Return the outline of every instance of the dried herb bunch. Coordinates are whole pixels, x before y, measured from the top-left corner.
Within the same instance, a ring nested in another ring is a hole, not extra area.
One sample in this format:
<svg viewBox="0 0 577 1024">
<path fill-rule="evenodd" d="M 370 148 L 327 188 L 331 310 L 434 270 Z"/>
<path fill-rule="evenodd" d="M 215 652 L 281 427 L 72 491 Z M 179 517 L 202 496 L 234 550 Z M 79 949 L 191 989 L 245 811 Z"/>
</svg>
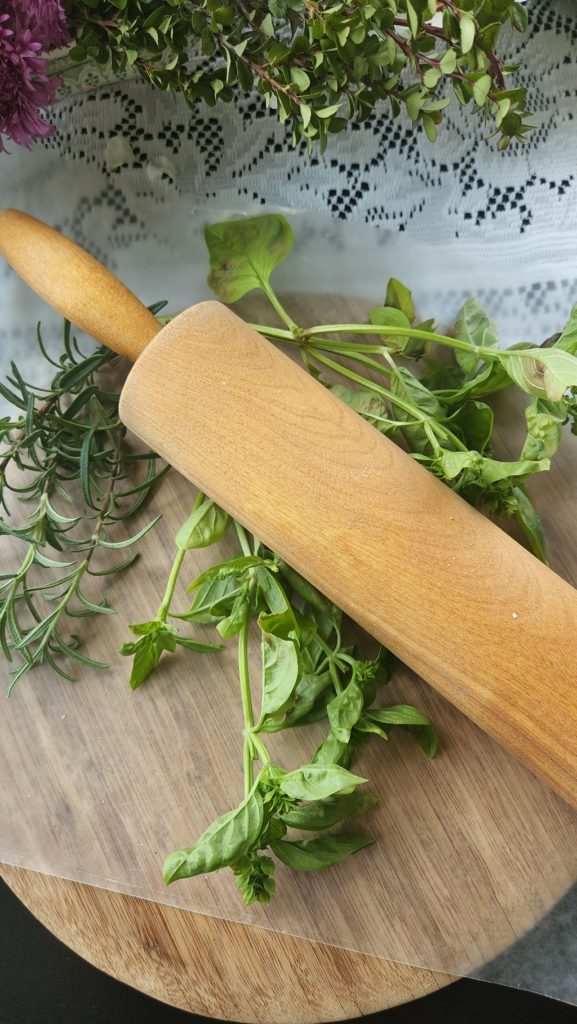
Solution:
<svg viewBox="0 0 577 1024">
<path fill-rule="evenodd" d="M 291 123 L 293 143 L 326 146 L 328 135 L 342 130 L 348 120 L 363 121 L 383 102 L 393 118 L 404 109 L 415 126 L 420 123 L 432 141 L 451 98 L 484 114 L 500 136 L 499 145 L 503 149 L 514 139 L 522 139 L 528 131 L 525 89 L 507 86 L 516 66 L 508 65 L 496 52 L 499 33 L 505 24 L 523 31 L 527 25 L 527 10 L 514 0 L 289 0 L 229 2 L 221 0 L 69 0 L 64 4 L 74 44 L 70 52 L 75 59 L 90 57 L 120 73 L 131 66 L 154 85 L 166 91 L 180 93 L 190 102 L 202 100 L 212 106 L 218 100 L 229 101 L 236 90 L 249 91 L 255 86 L 268 105 L 276 105 L 281 122 Z M 196 47 L 206 60 L 190 63 Z"/>
</svg>

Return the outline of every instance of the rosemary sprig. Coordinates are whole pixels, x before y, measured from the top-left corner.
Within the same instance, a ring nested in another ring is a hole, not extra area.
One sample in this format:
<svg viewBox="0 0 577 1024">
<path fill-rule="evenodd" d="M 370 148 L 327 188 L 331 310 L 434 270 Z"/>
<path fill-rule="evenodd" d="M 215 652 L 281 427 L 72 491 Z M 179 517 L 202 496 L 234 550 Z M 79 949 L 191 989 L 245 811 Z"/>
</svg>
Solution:
<svg viewBox="0 0 577 1024">
<path fill-rule="evenodd" d="M 157 518 L 134 536 L 111 541 L 108 533 L 117 523 L 130 519 L 146 500 L 154 484 L 166 473 L 168 466 L 157 471 L 157 457 L 153 452 L 135 453 L 126 442 L 126 431 L 118 416 L 118 394 L 105 388 L 101 378 L 118 364 L 118 357 L 103 347 L 85 355 L 65 323 L 63 352 L 57 361 L 46 351 L 39 326 L 37 338 L 42 355 L 56 370 L 47 389 L 27 382 L 14 363 L 6 383 L 0 383 L 0 395 L 19 411 L 19 417 L 0 420 L 0 505 L 10 516 L 10 494 L 32 508 L 22 523 L 0 518 L 0 532 L 25 548 L 19 567 L 0 576 L 0 642 L 5 658 L 14 665 L 9 692 L 35 664 L 48 663 L 62 678 L 74 679 L 65 666 L 66 658 L 97 669 L 108 665 L 79 652 L 79 634 L 64 635 L 65 619 L 112 612 L 105 600 L 94 600 L 86 594 L 86 579 L 123 571 L 138 558 L 136 551 L 115 564 L 94 569 L 93 560 L 97 552 L 123 549 L 137 542 L 156 523 Z M 52 553 L 70 553 L 72 560 L 55 559 Z"/>
</svg>

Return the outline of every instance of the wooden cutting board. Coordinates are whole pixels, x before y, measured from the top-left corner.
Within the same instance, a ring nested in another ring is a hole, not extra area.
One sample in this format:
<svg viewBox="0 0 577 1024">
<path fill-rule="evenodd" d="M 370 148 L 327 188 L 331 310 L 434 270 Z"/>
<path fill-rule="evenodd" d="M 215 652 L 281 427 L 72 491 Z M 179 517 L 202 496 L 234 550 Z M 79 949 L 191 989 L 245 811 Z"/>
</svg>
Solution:
<svg viewBox="0 0 577 1024">
<path fill-rule="evenodd" d="M 377 1011 L 425 994 L 454 980 L 447 974 L 420 969 L 277 932 L 228 921 L 19 868 L 4 867 L 1 874 L 22 901 L 58 937 L 99 968 L 157 998 L 190 1011 L 222 1019 L 271 1024 L 303 1024 L 341 1019 Z M 430 785 L 441 785 L 445 799 L 455 802 L 455 812 L 473 790 L 497 793 L 509 761 L 485 736 L 476 742 L 477 731 L 436 696 L 434 706 L 450 725 L 449 746 L 458 750 L 461 743 L 461 770 L 439 758 Z M 577 582 L 577 542 L 573 528 L 574 510 L 577 506 L 577 439 L 568 437 L 554 472 L 535 480 L 531 489 L 545 522 L 553 567 L 572 582 Z M 547 818 L 551 848 L 556 851 L 556 871 L 547 879 L 546 894 L 535 900 L 535 905 L 504 908 L 513 932 L 496 925 L 493 943 L 482 947 L 485 961 L 502 951 L 514 936 L 520 936 L 561 896 L 573 880 L 574 853 L 572 837 L 552 804 Z M 320 318 L 347 321 L 364 318 L 367 305 L 342 299 L 311 297 L 297 301 L 302 323 Z M 528 816 L 538 822 L 543 815 L 543 789 L 527 772 L 516 778 L 515 799 L 525 801 Z M 522 415 L 507 412 L 505 429 L 500 434 L 501 458 L 513 457 L 518 450 L 522 429 Z M 191 485 L 177 479 L 161 493 L 172 506 L 182 501 L 182 514 L 186 514 Z M 167 567 L 170 557 L 158 532 L 147 537 L 147 563 L 155 562 L 155 552 Z M 132 571 L 131 589 L 150 590 L 144 565 Z M 266 306 L 253 300 L 242 310 L 248 319 L 264 319 Z M 524 884 L 525 864 L 520 863 L 510 882 L 511 893 Z M 415 685 L 409 674 L 400 673 L 398 692 Z M 119 685 L 125 684 L 126 663 L 114 663 Z M 480 912 L 473 904 L 461 907 L 464 917 Z M 510 404 L 510 396 L 498 396 L 497 411 Z M 421 827 L 426 832 L 426 807 Z M 535 846 L 543 840 L 535 831 Z M 471 954 L 471 967 L 479 965 Z"/>
</svg>

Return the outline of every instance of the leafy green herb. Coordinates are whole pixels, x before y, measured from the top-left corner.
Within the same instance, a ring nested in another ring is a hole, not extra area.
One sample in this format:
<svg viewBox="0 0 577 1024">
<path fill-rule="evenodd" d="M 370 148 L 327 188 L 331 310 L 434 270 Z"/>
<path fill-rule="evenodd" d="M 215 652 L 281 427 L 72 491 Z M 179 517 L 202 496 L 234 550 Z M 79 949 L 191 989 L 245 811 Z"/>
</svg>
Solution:
<svg viewBox="0 0 577 1024">
<path fill-rule="evenodd" d="M 235 92 L 256 89 L 267 107 L 276 107 L 280 121 L 291 126 L 293 144 L 326 146 L 329 135 L 341 131 L 349 120 L 363 122 L 379 107 L 395 118 L 402 112 L 434 142 L 444 111 L 453 100 L 492 121 L 502 149 L 514 139 L 523 140 L 528 131 L 525 88 L 509 87 L 509 80 L 518 67 L 505 63 L 496 50 L 500 31 L 506 24 L 522 32 L 527 26 L 527 9 L 515 0 L 383 0 L 371 4 L 361 0 L 274 0 L 224 4 L 211 0 L 111 0 L 66 0 L 65 6 L 74 41 L 69 55 L 75 60 L 110 64 L 116 74 L 131 68 L 161 90 L 182 94 L 188 103 L 201 100 L 212 107 L 219 101 L 229 102 Z M 202 61 L 191 61 L 191 50 L 199 51 Z"/>
<path fill-rule="evenodd" d="M 104 598 L 92 595 L 87 586 L 90 580 L 128 569 L 138 557 L 137 551 L 113 562 L 108 552 L 133 548 L 158 521 L 158 517 L 131 537 L 118 525 L 129 522 L 169 467 L 157 469 L 158 458 L 153 452 L 134 453 L 125 442 L 125 429 L 118 417 L 118 394 L 110 392 L 101 381 L 119 359 L 103 347 L 85 356 L 65 323 L 63 351 L 56 361 L 46 350 L 39 327 L 37 338 L 42 355 L 53 368 L 53 377 L 47 389 L 29 383 L 14 364 L 6 383 L 0 384 L 0 395 L 17 410 L 15 418 L 0 419 L 0 503 L 7 516 L 0 519 L 0 531 L 23 549 L 20 566 L 0 577 L 0 644 L 5 658 L 14 665 L 9 692 L 34 665 L 47 664 L 65 679 L 72 679 L 66 663 L 72 661 L 94 668 L 107 668 L 107 663 L 89 657 L 80 650 L 80 635 L 64 631 L 71 618 L 80 626 L 83 616 L 113 613 Z M 12 494 L 29 506 L 24 524 L 11 520 Z"/>
</svg>

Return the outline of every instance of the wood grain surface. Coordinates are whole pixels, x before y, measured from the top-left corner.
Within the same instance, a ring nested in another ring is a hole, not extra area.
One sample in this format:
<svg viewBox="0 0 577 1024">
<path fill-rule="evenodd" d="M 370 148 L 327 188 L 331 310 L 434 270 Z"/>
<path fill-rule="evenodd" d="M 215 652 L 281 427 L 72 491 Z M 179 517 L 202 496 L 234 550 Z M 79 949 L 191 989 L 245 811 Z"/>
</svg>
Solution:
<svg viewBox="0 0 577 1024">
<path fill-rule="evenodd" d="M 241 925 L 16 868 L 3 868 L 2 877 L 34 915 L 61 940 L 101 970 L 157 999 L 192 1012 L 219 1019 L 259 1024 L 308 1024 L 343 1020 L 375 1012 L 421 997 L 455 980 L 448 976 L 256 928 L 248 929 Z"/>
<path fill-rule="evenodd" d="M 577 831 L 574 812 L 509 755 L 406 669 L 399 672 L 383 702 L 416 702 L 440 724 L 443 751 L 435 762 L 427 761 L 406 736 L 365 750 L 358 765 L 382 800 L 366 819 L 366 829 L 378 838 L 374 846 L 333 871 L 296 881 L 285 868 L 279 872 L 279 913 L 237 914 L 236 922 L 203 915 L 200 910 L 232 917 L 224 873 L 161 890 L 157 881 L 163 853 L 192 839 L 198 826 L 232 804 L 239 766 L 217 777 L 212 760 L 221 750 L 236 751 L 240 727 L 234 647 L 219 654 L 167 660 L 157 680 L 134 695 L 126 687 L 126 663 L 116 657 L 111 673 L 81 677 L 75 688 L 36 673 L 24 682 L 3 715 L 0 759 L 7 826 L 6 861 L 77 879 L 98 879 L 98 888 L 12 867 L 3 869 L 4 877 L 40 920 L 89 961 L 161 1000 L 210 1016 L 270 1024 L 338 1020 L 391 1006 L 448 983 L 452 968 L 466 974 L 498 954 L 540 920 L 577 878 Z M 162 509 L 165 519 L 147 539 L 145 558 L 123 578 L 114 578 L 108 597 L 120 613 L 96 625 L 86 653 L 100 654 L 105 643 L 112 652 L 126 636 L 126 623 L 149 618 L 166 579 L 174 532 L 191 502 L 191 488 L 182 477 L 169 475 L 145 516 Z M 555 470 L 532 487 L 545 522 L 553 566 L 569 579 L 577 577 L 577 543 L 572 526 L 577 499 L 577 444 L 568 437 Z M 292 300 L 291 309 L 309 323 L 318 317 L 355 319 L 365 315 L 363 304 L 316 298 Z M 522 417 L 503 394 L 495 404 L 501 423 L 499 456 L 514 456 L 520 443 Z M 302 730 L 274 740 L 282 764 L 312 748 L 316 740 Z M 355 949 L 403 951 L 406 961 L 446 965 L 432 973 L 330 945 L 347 943 Z M 253 299 L 243 310 L 253 318 L 265 315 Z M 136 899 L 127 892 L 144 891 L 152 900 Z M 256 675 L 260 654 L 253 652 L 251 664 Z M 187 580 L 196 574 L 193 554 Z M 105 892 L 107 883 L 126 892 Z M 181 908 L 152 901 L 174 900 Z"/>
</svg>

